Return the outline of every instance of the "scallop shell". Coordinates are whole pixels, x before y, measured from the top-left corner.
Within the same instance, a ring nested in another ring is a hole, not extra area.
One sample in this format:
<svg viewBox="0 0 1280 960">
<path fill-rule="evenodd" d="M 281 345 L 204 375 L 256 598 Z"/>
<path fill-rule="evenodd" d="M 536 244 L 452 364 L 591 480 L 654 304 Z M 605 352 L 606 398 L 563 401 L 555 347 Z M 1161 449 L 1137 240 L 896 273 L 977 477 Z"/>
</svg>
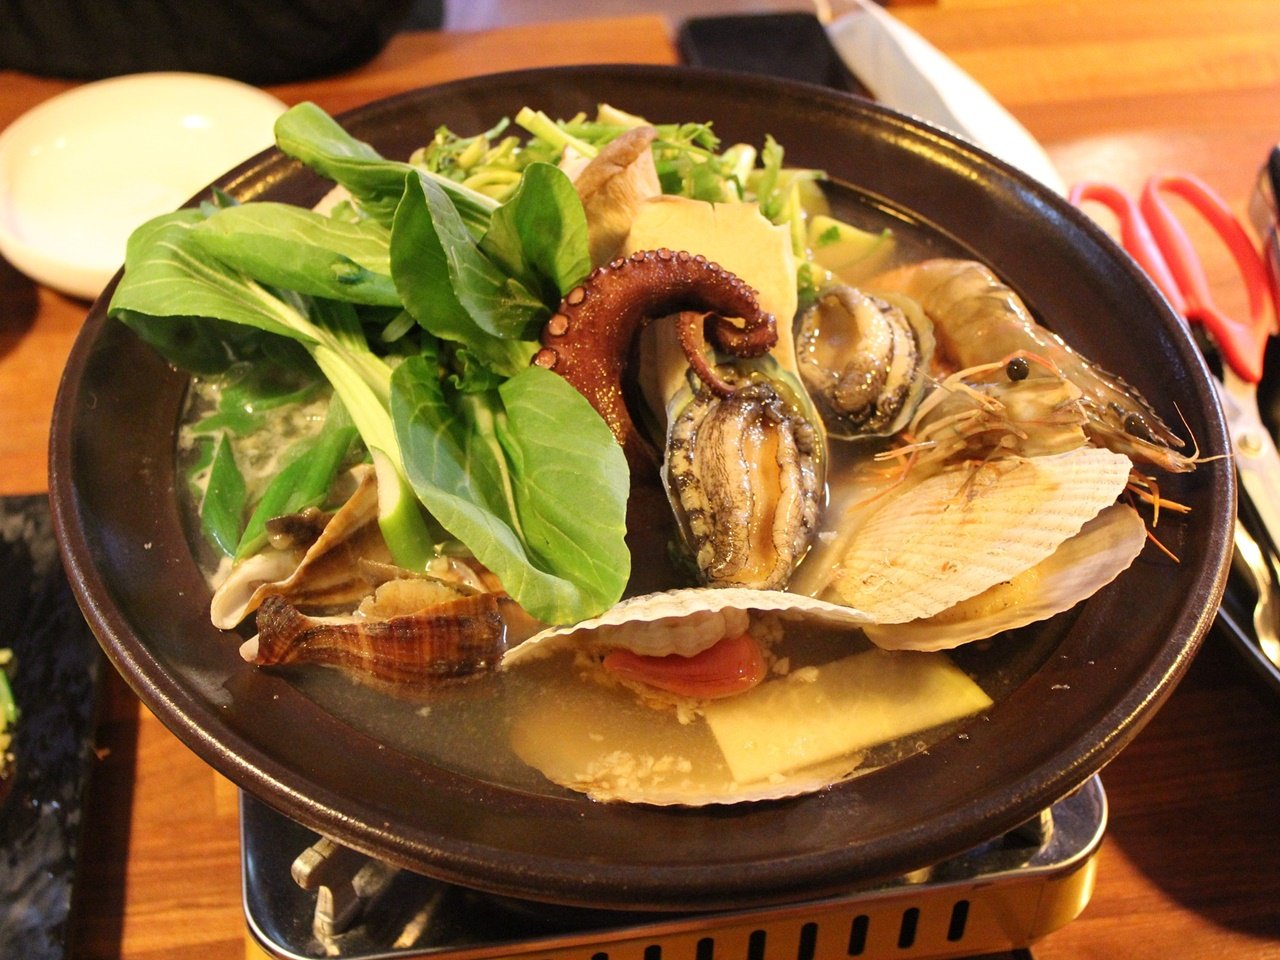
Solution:
<svg viewBox="0 0 1280 960">
<path fill-rule="evenodd" d="M 608 681 L 596 661 L 608 650 L 622 648 L 647 656 L 695 655 L 723 638 L 747 631 L 751 611 L 817 620 L 849 628 L 868 622 L 859 612 L 820 600 L 784 592 L 737 588 L 687 588 L 629 597 L 595 618 L 572 625 L 549 628 L 507 651 L 501 664 L 512 682 L 532 689 L 532 701 L 510 725 L 514 753 L 551 781 L 599 800 L 690 806 L 780 798 L 815 791 L 854 774 L 863 756 L 857 748 L 817 758 L 802 770 L 740 783 L 719 737 L 699 714 L 707 705 L 686 698 L 642 696 L 626 685 Z M 779 680 L 774 676 L 757 686 L 770 686 Z"/>
<path fill-rule="evenodd" d="M 827 593 L 866 613 L 878 624 L 902 623 L 931 616 L 1012 577 L 1045 559 L 1120 495 L 1126 486 L 1131 466 L 1127 457 L 1104 449 L 1084 447 L 1056 456 L 1005 459 L 949 468 L 916 484 L 907 495 L 894 496 L 867 519 L 839 564 Z"/>
<path fill-rule="evenodd" d="M 727 633 L 719 625 L 745 611 L 775 612 L 794 617 L 801 616 L 836 626 L 857 627 L 870 623 L 870 617 L 848 606 L 783 591 L 767 591 L 744 588 L 684 588 L 626 598 L 597 617 L 574 624 L 547 628 L 507 651 L 502 663 L 504 668 L 567 648 L 588 647 L 607 649 L 621 647 L 645 656 L 694 655 L 710 647 Z"/>
<path fill-rule="evenodd" d="M 880 648 L 894 650 L 938 651 L 1038 622 L 1064 612 L 1110 583 L 1138 557 L 1146 542 L 1146 525 L 1137 512 L 1125 504 L 1113 504 L 1085 524 L 1079 533 L 1063 542 L 1049 557 L 1012 578 L 928 618 L 901 624 L 867 626 L 864 630 L 868 638 Z"/>
<path fill-rule="evenodd" d="M 674 712 L 651 710 L 622 689 L 587 682 L 555 660 L 536 661 L 520 671 L 535 695 L 510 728 L 515 754 L 551 781 L 599 800 L 660 805 L 700 806 L 776 799 L 813 792 L 873 769 L 865 764 L 868 749 L 905 738 L 908 750 L 922 731 L 975 714 L 992 704 L 986 693 L 943 654 L 897 653 L 870 648 L 826 664 L 767 679 L 746 694 L 705 704 L 705 717 L 682 723 Z"/>
</svg>

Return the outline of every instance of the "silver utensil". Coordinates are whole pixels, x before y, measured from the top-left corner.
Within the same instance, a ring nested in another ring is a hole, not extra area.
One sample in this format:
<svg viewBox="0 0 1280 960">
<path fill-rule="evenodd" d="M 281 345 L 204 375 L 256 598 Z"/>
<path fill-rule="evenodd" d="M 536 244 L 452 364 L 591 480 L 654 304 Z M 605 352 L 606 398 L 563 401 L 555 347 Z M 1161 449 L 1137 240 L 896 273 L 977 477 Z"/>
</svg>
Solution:
<svg viewBox="0 0 1280 960">
<path fill-rule="evenodd" d="M 1254 632 L 1258 643 L 1268 660 L 1280 668 L 1280 605 L 1277 601 L 1276 586 L 1271 564 L 1263 548 L 1248 531 L 1243 522 L 1237 519 L 1235 527 L 1233 562 L 1239 571 L 1247 575 L 1253 583 L 1258 595 L 1253 614 Z"/>
</svg>

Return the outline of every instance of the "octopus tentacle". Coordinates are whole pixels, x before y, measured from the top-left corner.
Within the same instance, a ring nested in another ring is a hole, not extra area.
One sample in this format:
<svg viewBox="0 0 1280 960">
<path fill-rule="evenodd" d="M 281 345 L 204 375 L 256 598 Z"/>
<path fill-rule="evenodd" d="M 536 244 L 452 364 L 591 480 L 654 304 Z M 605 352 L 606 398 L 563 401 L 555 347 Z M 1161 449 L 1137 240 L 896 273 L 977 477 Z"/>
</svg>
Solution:
<svg viewBox="0 0 1280 960">
<path fill-rule="evenodd" d="M 713 393 L 721 397 L 727 397 L 734 392 L 735 386 L 722 378 L 707 359 L 704 349 L 705 345 L 705 326 L 710 315 L 704 312 L 692 311 L 680 311 L 675 317 L 677 339 L 691 366 L 698 377 Z"/>
<path fill-rule="evenodd" d="M 755 291 L 740 278 L 701 255 L 663 249 L 637 252 L 598 268 L 566 295 L 556 313 L 546 323 L 541 336 L 542 347 L 532 362 L 561 374 L 588 399 L 613 431 L 633 467 L 653 464 L 653 455 L 641 438 L 624 401 L 623 375 L 634 338 L 641 328 L 653 318 L 675 315 L 680 343 L 697 375 L 715 391 L 727 395 L 733 388 L 713 372 L 702 350 L 702 337 L 708 334 L 718 348 L 741 358 L 764 355 L 777 341 L 776 319 L 761 308 Z"/>
</svg>

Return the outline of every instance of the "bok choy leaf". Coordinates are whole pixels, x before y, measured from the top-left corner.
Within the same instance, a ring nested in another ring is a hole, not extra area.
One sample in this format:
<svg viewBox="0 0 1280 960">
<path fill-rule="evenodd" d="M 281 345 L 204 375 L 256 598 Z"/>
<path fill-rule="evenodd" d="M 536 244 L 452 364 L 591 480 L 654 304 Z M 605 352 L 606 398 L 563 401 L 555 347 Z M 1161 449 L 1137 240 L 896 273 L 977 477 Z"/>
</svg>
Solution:
<svg viewBox="0 0 1280 960">
<path fill-rule="evenodd" d="M 364 304 L 397 307 L 402 305 L 390 276 L 389 231 L 374 220 L 343 221 L 287 204 L 259 202 L 223 208 L 195 225 L 190 239 L 202 252 L 267 284 L 309 295 Z"/>
<path fill-rule="evenodd" d="M 508 592 L 535 617 L 557 623 L 584 619 L 616 603 L 628 578 L 630 558 L 624 541 L 628 472 L 620 450 L 602 419 L 570 385 L 554 374 L 529 367 L 537 330 L 553 305 L 587 270 L 585 218 L 573 187 L 559 170 L 543 164 L 474 234 L 449 191 L 419 171 L 396 171 L 402 194 L 390 230 L 359 217 L 331 224 L 311 213 L 287 213 L 276 222 L 250 205 L 177 212 L 136 231 L 110 310 L 176 363 L 186 367 L 189 325 L 202 354 L 215 355 L 251 333 L 244 349 L 266 354 L 274 342 L 294 343 L 331 383 L 379 471 L 379 525 L 399 565 L 419 569 L 452 536 L 497 574 Z M 393 358 L 374 353 L 365 330 L 382 331 L 394 313 L 377 289 L 388 269 L 399 303 L 418 323 L 412 335 L 398 321 Z M 314 480 L 341 458 L 336 437 L 302 461 L 291 462 L 271 502 L 302 473 Z M 221 540 L 242 557 L 260 539 L 262 517 L 254 517 L 247 532 Z M 354 264 L 361 270 L 350 285 L 333 279 Z"/>
<path fill-rule="evenodd" d="M 479 247 L 498 267 L 517 278 L 549 305 L 554 305 L 588 274 L 591 268 L 586 213 L 570 178 L 556 166 L 538 161 L 526 167 L 515 191 L 494 213 Z"/>
<path fill-rule="evenodd" d="M 404 189 L 405 175 L 418 169 L 407 163 L 385 159 L 371 146 L 353 137 L 315 103 L 303 102 L 278 117 L 274 128 L 277 147 L 349 191 L 365 213 L 387 226 L 391 224 Z M 447 178 L 422 170 L 423 175 L 436 180 L 452 197 L 465 224 L 478 236 L 487 228 L 489 218 L 498 201 Z"/>
<path fill-rule="evenodd" d="M 496 373 L 509 377 L 526 368 L 536 348 L 532 337 L 539 321 L 549 316 L 549 308 L 518 281 L 505 274 L 484 255 L 469 234 L 445 192 L 431 179 L 411 175 L 406 181 L 403 200 L 396 215 L 391 240 L 391 274 L 406 308 L 434 337 L 461 344 Z"/>
<path fill-rule="evenodd" d="M 353 306 L 272 289 L 204 255 L 189 236 L 204 214 L 181 211 L 155 220 L 134 235 L 127 248 L 125 273 L 113 296 L 109 311 L 162 350 L 166 319 L 200 317 L 241 325 L 298 341 L 328 379 L 346 407 L 371 454 L 383 454 L 394 467 L 387 483 L 379 483 L 380 526 L 396 560 L 404 566 L 420 568 L 435 549 L 424 518 L 404 509 L 407 487 L 388 408 L 391 371 L 386 361 L 370 351 Z"/>
<path fill-rule="evenodd" d="M 529 366 L 490 393 L 458 395 L 419 358 L 409 358 L 393 374 L 391 407 L 410 483 L 432 515 L 472 550 L 478 560 L 495 572 L 507 590 L 533 616 L 551 623 L 572 622 L 615 603 L 630 574 L 630 557 L 625 545 L 625 508 L 630 483 L 621 449 L 585 399 L 560 376 Z"/>
<path fill-rule="evenodd" d="M 201 526 L 206 539 L 226 556 L 234 556 L 240 536 L 246 502 L 246 485 L 244 477 L 235 461 L 230 439 L 224 434 L 215 447 L 205 494 L 200 509 Z"/>
<path fill-rule="evenodd" d="M 324 425 L 318 435 L 295 443 L 285 456 L 286 465 L 273 479 L 261 496 L 242 532 L 235 551 L 235 560 L 241 560 L 261 550 L 267 539 L 267 522 L 273 518 L 297 513 L 309 507 L 319 507 L 324 504 L 339 471 L 346 461 L 358 434 L 340 401 L 335 399 L 331 403 Z"/>
</svg>

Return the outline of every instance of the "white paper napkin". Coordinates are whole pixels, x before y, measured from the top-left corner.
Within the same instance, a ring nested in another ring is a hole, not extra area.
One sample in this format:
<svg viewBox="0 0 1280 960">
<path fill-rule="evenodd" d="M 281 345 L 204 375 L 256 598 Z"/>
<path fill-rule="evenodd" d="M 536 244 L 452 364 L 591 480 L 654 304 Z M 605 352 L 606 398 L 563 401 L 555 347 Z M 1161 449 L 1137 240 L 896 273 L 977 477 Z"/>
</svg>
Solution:
<svg viewBox="0 0 1280 960">
<path fill-rule="evenodd" d="M 827 27 L 832 43 L 855 75 L 864 82 L 878 101 L 942 127 L 965 138 L 1030 175 L 1062 195 L 1067 188 L 1040 144 L 984 88 L 920 35 L 869 0 L 852 0 L 854 8 L 834 19 Z"/>
</svg>

